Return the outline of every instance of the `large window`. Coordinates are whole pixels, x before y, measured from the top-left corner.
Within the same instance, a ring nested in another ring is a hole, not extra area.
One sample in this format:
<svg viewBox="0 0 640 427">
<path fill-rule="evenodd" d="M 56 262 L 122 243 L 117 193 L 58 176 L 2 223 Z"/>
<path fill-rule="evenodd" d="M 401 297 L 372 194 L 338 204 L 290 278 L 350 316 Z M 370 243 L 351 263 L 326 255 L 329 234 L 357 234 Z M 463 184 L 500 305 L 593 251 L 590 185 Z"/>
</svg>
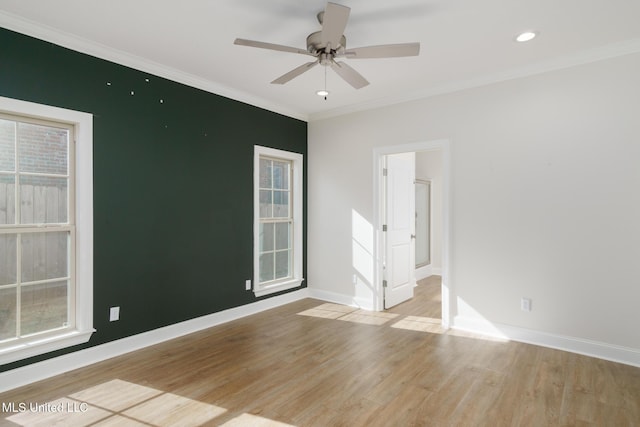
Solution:
<svg viewBox="0 0 640 427">
<path fill-rule="evenodd" d="M 86 341 L 92 332 L 91 306 L 91 294 L 92 278 L 87 278 L 87 271 L 91 271 L 92 259 L 87 266 L 87 255 L 80 257 L 83 265 L 78 268 L 77 254 L 79 249 L 89 251 L 91 235 L 90 202 L 87 198 L 86 182 L 77 192 L 76 178 L 86 179 L 86 168 L 77 168 L 76 154 L 77 140 L 80 135 L 87 136 L 91 130 L 90 115 L 0 97 L 0 362 L 4 363 Z M 82 140 L 81 156 L 91 162 L 90 136 L 88 141 Z M 77 213 L 82 211 L 83 219 L 78 228 Z M 89 127 L 81 133 L 79 127 Z"/>
<path fill-rule="evenodd" d="M 254 183 L 254 197 L 255 201 L 254 222 L 254 292 L 259 296 L 299 286 L 302 281 L 302 155 L 285 151 L 255 146 Z"/>
</svg>

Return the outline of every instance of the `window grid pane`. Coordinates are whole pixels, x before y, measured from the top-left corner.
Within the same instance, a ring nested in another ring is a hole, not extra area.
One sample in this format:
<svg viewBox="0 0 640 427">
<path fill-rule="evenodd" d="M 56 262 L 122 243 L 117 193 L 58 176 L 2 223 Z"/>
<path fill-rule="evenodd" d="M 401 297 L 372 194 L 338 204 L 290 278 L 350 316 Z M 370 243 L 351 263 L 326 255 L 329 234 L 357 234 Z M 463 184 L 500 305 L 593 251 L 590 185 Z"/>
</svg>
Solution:
<svg viewBox="0 0 640 427">
<path fill-rule="evenodd" d="M 275 253 L 275 278 L 278 279 L 285 278 L 289 277 L 290 273 L 290 259 L 291 253 L 290 249 L 285 251 L 280 251 Z"/>
<path fill-rule="evenodd" d="M 288 162 L 280 161 L 275 161 L 272 163 L 273 177 L 273 189 L 288 190 L 289 188 L 289 170 L 290 170 Z"/>
<path fill-rule="evenodd" d="M 15 155 L 16 133 L 16 122 L 11 120 L 0 119 L 0 171 L 11 172 L 15 172 Z"/>
<path fill-rule="evenodd" d="M 68 178 L 33 176 L 20 176 L 20 224 L 27 224 L 56 223 L 68 223 Z"/>
<path fill-rule="evenodd" d="M 0 286 L 11 285 L 17 283 L 17 234 L 0 234 Z M 2 309 L 0 306 L 0 317 L 4 316 Z"/>
<path fill-rule="evenodd" d="M 274 248 L 274 231 L 275 223 L 260 223 L 260 241 L 259 245 L 260 249 L 259 249 L 261 253 L 272 251 Z"/>
<path fill-rule="evenodd" d="M 273 190 L 273 218 L 289 218 L 290 214 L 289 192 L 285 191 Z"/>
<path fill-rule="evenodd" d="M 21 283 L 62 278 L 66 278 L 68 274 L 69 232 L 48 232 L 46 233 L 26 233 L 21 235 Z"/>
<path fill-rule="evenodd" d="M 260 185 L 259 183 L 260 188 L 270 189 L 272 186 L 272 175 L 271 170 L 273 161 L 266 159 L 260 159 Z"/>
<path fill-rule="evenodd" d="M 292 222 L 280 222 L 275 224 L 275 250 L 291 249 L 291 234 Z"/>
<path fill-rule="evenodd" d="M 16 210 L 15 201 L 16 194 L 15 175 L 7 175 L 0 173 L 0 225 L 16 224 Z"/>
<path fill-rule="evenodd" d="M 273 195 L 271 190 L 260 190 L 259 196 L 260 208 L 260 218 L 273 218 Z"/>
<path fill-rule="evenodd" d="M 66 326 L 67 322 L 68 281 L 61 281 L 57 282 L 25 286 L 21 287 L 20 300 L 20 322 L 21 336 L 42 332 Z"/>
<path fill-rule="evenodd" d="M 274 254 L 271 252 L 260 255 L 260 270 L 259 275 L 260 279 L 260 283 L 271 281 L 274 279 Z"/>
<path fill-rule="evenodd" d="M 48 174 L 67 175 L 68 171 L 68 143 L 69 131 L 64 129 L 28 123 L 23 123 L 19 122 L 17 137 L 19 172 L 43 173 Z"/>
<path fill-rule="evenodd" d="M 16 329 L 17 325 L 16 321 L 17 319 L 17 291 L 15 287 L 10 288 L 0 288 L 0 341 L 15 338 L 17 331 Z"/>
</svg>

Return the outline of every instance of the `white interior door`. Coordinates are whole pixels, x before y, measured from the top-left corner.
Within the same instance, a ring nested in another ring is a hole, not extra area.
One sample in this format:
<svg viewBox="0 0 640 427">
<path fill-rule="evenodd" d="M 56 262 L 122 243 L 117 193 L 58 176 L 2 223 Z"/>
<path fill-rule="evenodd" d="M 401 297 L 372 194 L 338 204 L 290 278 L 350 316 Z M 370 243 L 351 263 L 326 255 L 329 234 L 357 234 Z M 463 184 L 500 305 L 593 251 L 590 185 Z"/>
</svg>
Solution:
<svg viewBox="0 0 640 427">
<path fill-rule="evenodd" d="M 386 232 L 383 231 L 385 243 L 384 273 L 383 278 L 385 284 L 384 291 L 385 308 L 389 308 L 413 297 L 415 283 L 415 243 L 413 237 L 415 233 L 415 192 L 414 188 L 415 172 L 415 152 L 386 155 L 385 204 L 384 212 L 385 216 Z"/>
</svg>

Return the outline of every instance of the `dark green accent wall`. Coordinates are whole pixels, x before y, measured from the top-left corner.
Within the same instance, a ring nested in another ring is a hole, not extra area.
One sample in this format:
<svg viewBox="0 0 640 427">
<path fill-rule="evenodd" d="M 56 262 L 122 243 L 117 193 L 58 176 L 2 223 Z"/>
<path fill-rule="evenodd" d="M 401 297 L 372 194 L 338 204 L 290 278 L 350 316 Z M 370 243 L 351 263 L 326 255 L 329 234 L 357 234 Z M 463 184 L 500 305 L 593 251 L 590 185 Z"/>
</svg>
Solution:
<svg viewBox="0 0 640 427">
<path fill-rule="evenodd" d="M 94 327 L 98 330 L 86 344 L 1 366 L 0 372 L 45 359 L 256 301 L 254 294 L 244 289 L 245 280 L 253 277 L 253 148 L 254 144 L 303 153 L 306 187 L 307 123 L 220 96 L 0 28 L 0 96 L 93 113 L 94 122 Z M 110 306 L 121 306 L 121 321 L 109 323 L 108 314 Z M 306 228 L 306 190 L 304 206 Z"/>
</svg>

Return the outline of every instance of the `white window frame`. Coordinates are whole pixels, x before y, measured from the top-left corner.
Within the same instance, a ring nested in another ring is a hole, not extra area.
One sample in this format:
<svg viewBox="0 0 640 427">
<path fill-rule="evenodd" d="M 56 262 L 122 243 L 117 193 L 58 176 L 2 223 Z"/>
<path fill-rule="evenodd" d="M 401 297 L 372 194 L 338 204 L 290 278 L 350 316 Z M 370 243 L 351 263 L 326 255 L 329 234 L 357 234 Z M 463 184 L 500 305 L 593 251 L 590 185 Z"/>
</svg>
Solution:
<svg viewBox="0 0 640 427">
<path fill-rule="evenodd" d="M 73 169 L 74 180 L 70 180 L 69 191 L 69 200 L 75 200 L 73 212 L 69 212 L 70 222 L 75 216 L 75 224 L 71 224 L 71 238 L 75 238 L 75 250 L 71 251 L 69 263 L 75 274 L 75 295 L 70 296 L 71 308 L 74 312 L 75 323 L 54 332 L 34 335 L 29 341 L 9 342 L 0 345 L 0 365 L 87 342 L 95 330 L 93 326 L 93 153 L 93 116 L 87 113 L 13 99 L 0 96 L 0 111 L 6 114 L 68 124 L 72 125 L 74 130 L 69 142 L 75 145 L 75 162 L 70 162 L 69 167 Z"/>
<path fill-rule="evenodd" d="M 258 297 L 301 286 L 304 280 L 302 276 L 303 256 L 303 209 L 302 205 L 303 195 L 303 154 L 255 145 L 254 150 L 254 267 L 253 292 Z M 286 279 L 270 282 L 266 284 L 260 284 L 259 264 L 260 252 L 259 244 L 260 240 L 260 203 L 259 199 L 260 181 L 260 157 L 266 157 L 276 160 L 282 160 L 291 162 L 291 202 L 293 224 L 292 249 L 292 258 L 291 263 L 292 275 Z"/>
</svg>

